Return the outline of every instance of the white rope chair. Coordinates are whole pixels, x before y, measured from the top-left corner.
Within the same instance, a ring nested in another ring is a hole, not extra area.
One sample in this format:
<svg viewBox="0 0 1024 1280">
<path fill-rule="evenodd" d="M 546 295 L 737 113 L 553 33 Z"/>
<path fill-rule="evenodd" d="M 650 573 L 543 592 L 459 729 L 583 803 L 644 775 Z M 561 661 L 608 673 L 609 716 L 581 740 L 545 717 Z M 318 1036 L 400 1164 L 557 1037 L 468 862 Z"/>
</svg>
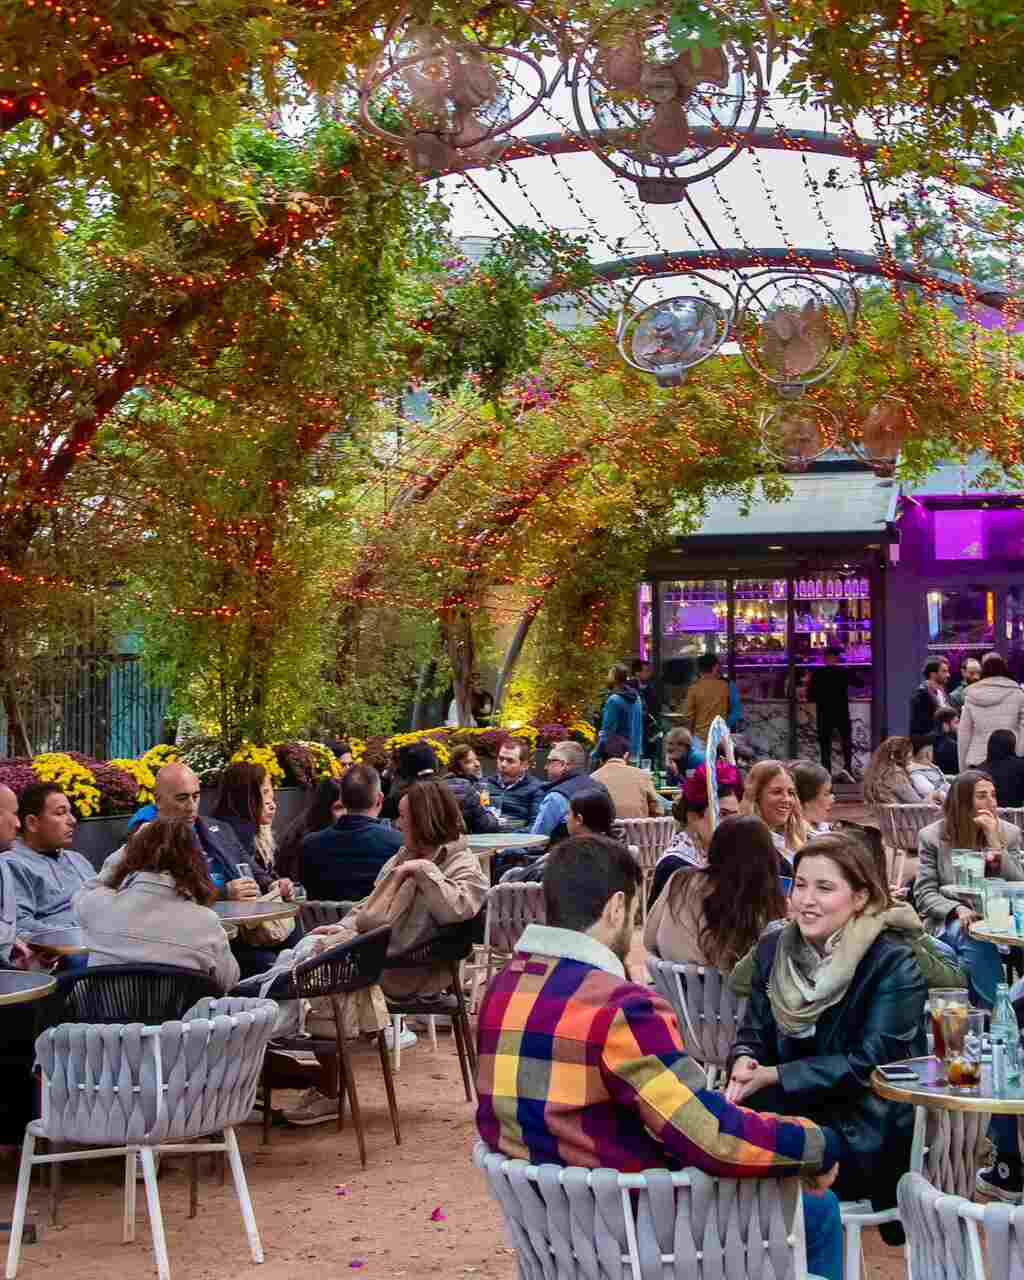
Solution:
<svg viewBox="0 0 1024 1280">
<path fill-rule="evenodd" d="M 476 951 L 472 965 L 472 985 L 471 1008 L 475 1009 L 483 989 L 489 984 L 497 969 L 510 959 L 519 938 L 526 927 L 532 923 L 545 923 L 546 915 L 542 882 L 513 882 L 491 886 L 487 892 L 483 944 Z"/>
<path fill-rule="evenodd" d="M 738 1027 L 746 1011 L 747 1000 L 735 995 L 729 986 L 727 977 L 714 968 L 689 964 L 676 964 L 648 955 L 647 966 L 653 985 L 671 1004 L 679 1022 L 687 1052 L 706 1069 L 708 1087 L 713 1088 L 720 1072 L 724 1072 L 728 1056 L 737 1039 Z"/>
<path fill-rule="evenodd" d="M 518 1280 L 665 1280 L 669 1277 L 703 1280 L 804 1280 L 808 1276 L 800 1183 L 798 1179 L 717 1180 L 697 1171 L 649 1170 L 641 1174 L 623 1174 L 613 1170 L 530 1164 L 493 1153 L 478 1142 L 473 1156 L 501 1207 L 518 1260 Z"/>
<path fill-rule="evenodd" d="M 647 916 L 649 891 L 657 862 L 667 848 L 676 832 L 677 826 L 675 819 L 669 816 L 628 819 L 617 819 L 616 826 L 621 829 L 625 841 L 638 850 L 638 859 L 642 874 L 642 913 L 644 922 Z"/>
<path fill-rule="evenodd" d="M 32 1169 L 36 1164 L 125 1156 L 123 1241 L 133 1241 L 135 1232 L 136 1160 L 141 1164 L 159 1280 L 169 1280 L 170 1274 L 156 1174 L 155 1153 L 200 1154 L 222 1151 L 227 1153 L 253 1261 L 264 1261 L 261 1243 L 234 1130 L 251 1113 L 267 1044 L 273 1035 L 277 1006 L 272 1000 L 242 998 L 202 999 L 180 1020 L 149 1027 L 141 1024 L 62 1024 L 48 1030 L 36 1040 L 36 1057 L 42 1072 L 42 1118 L 29 1124 L 24 1139 L 6 1269 L 8 1280 L 17 1275 Z M 35 1155 L 36 1142 L 40 1139 L 87 1148 Z M 223 1131 L 221 1141 L 201 1142 L 196 1140 Z"/>
<path fill-rule="evenodd" d="M 898 881 L 902 874 L 903 864 L 907 856 L 918 856 L 918 837 L 921 830 L 939 820 L 943 811 L 936 806 L 925 803 L 915 804 L 898 804 L 876 805 L 875 809 L 883 842 L 895 851 L 895 860 L 893 868 L 893 879 Z"/>
<path fill-rule="evenodd" d="M 1024 1275 L 1024 1208 L 1001 1204 L 977 1205 L 965 1198 L 940 1191 L 919 1174 L 910 1171 L 899 1180 L 898 1203 L 907 1237 L 913 1280 L 1017 1280 Z M 984 1231 L 987 1269 L 982 1249 L 981 1227 Z"/>
</svg>

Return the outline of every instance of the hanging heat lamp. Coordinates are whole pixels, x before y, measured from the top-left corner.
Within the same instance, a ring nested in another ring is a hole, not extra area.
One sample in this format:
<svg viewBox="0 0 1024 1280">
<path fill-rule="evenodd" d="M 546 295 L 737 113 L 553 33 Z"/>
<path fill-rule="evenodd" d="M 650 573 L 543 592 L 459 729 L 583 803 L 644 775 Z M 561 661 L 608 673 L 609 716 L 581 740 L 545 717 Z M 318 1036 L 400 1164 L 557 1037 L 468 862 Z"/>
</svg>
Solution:
<svg viewBox="0 0 1024 1280">
<path fill-rule="evenodd" d="M 788 471 L 804 471 L 832 448 L 838 436 L 838 422 L 829 410 L 809 402 L 802 402 L 798 404 L 786 403 L 762 415 L 761 434 L 767 451 Z"/>
<path fill-rule="evenodd" d="M 519 49 L 473 42 L 462 30 L 450 31 L 404 19 L 395 24 L 364 76 L 359 91 L 359 118 L 365 130 L 407 151 L 414 168 L 423 172 L 444 172 L 496 161 L 509 144 L 511 131 L 524 121 L 547 94 L 548 82 L 539 62 Z M 529 84 L 523 86 L 518 75 L 524 70 Z"/>
<path fill-rule="evenodd" d="M 636 311 L 632 306 L 636 293 L 641 286 L 658 277 L 650 276 L 638 281 L 627 296 L 620 311 L 616 337 L 620 355 L 631 367 L 654 376 L 661 387 L 681 386 L 690 370 L 717 353 L 728 336 L 731 320 L 730 310 L 707 298 L 696 294 L 676 296 L 652 302 Z M 694 272 L 692 277 L 716 288 L 722 287 Z"/>
<path fill-rule="evenodd" d="M 829 377 L 844 358 L 852 338 L 857 308 L 856 294 L 848 289 L 841 294 L 838 283 L 807 273 L 771 273 L 757 284 L 758 277 L 748 277 L 737 292 L 737 338 L 743 356 L 754 371 L 786 398 L 798 398 L 811 386 Z"/>
<path fill-rule="evenodd" d="M 898 460 L 899 455 L 912 430 L 912 421 L 906 403 L 894 396 L 884 396 L 868 410 L 859 432 L 859 452 L 879 475 L 891 475 Z"/>
<path fill-rule="evenodd" d="M 682 199 L 688 186 L 717 172 L 740 154 L 758 119 L 765 91 L 757 57 L 728 43 L 676 53 L 669 37 L 668 10 L 636 18 L 643 26 L 626 28 L 621 19 L 601 25 L 574 61 L 570 79 L 574 112 L 581 135 L 598 158 L 619 176 L 635 183 L 640 200 L 648 203 L 674 203 Z"/>
</svg>

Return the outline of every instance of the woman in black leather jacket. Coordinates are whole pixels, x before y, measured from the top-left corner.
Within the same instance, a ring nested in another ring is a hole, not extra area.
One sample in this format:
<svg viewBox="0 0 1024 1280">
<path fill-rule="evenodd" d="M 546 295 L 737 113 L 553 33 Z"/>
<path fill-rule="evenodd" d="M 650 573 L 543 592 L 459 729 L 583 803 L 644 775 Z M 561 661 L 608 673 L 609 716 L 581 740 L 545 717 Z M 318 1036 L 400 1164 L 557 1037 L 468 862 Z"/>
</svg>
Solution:
<svg viewBox="0 0 1024 1280">
<path fill-rule="evenodd" d="M 913 1127 L 913 1107 L 884 1100 L 872 1092 L 869 1076 L 878 1065 L 926 1053 L 924 1022 L 926 984 L 907 937 L 922 926 L 910 907 L 892 904 L 888 888 L 867 848 L 852 835 L 832 834 L 814 838 L 795 856 L 790 923 L 765 933 L 758 946 L 751 999 L 731 1057 L 727 1097 L 757 1110 L 807 1117 L 836 1131 L 843 1146 L 835 1192 L 842 1199 L 870 1199 L 877 1210 L 895 1205 L 897 1179 L 908 1169 Z"/>
</svg>

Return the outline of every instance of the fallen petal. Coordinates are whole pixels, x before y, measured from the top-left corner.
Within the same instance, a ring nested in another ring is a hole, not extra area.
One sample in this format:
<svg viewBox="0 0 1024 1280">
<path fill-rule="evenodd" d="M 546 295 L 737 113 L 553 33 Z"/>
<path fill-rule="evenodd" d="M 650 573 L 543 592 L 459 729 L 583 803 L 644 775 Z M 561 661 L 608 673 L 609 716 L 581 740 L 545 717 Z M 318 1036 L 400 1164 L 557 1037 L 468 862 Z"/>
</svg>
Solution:
<svg viewBox="0 0 1024 1280">
<path fill-rule="evenodd" d="M 435 1222 L 447 1220 L 447 1215 L 441 1206 L 437 1206 L 430 1215 L 430 1220 Z"/>
</svg>

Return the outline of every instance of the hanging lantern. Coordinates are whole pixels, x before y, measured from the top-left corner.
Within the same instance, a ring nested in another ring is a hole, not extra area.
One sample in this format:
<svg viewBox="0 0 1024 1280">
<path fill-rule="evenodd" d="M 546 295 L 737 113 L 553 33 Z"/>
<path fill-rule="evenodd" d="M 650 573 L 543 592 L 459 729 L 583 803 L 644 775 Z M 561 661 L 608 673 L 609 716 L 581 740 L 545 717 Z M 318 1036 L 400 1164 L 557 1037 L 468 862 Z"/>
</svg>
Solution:
<svg viewBox="0 0 1024 1280">
<path fill-rule="evenodd" d="M 819 276 L 789 273 L 775 274 L 757 286 L 747 281 L 739 288 L 737 335 L 743 356 L 756 373 L 788 397 L 797 397 L 810 387 L 831 375 L 844 357 L 850 343 L 856 312 L 856 295 L 849 290 L 845 298 L 835 286 Z"/>
<path fill-rule="evenodd" d="M 617 342 L 621 356 L 631 367 L 654 375 L 659 385 L 665 387 L 681 385 L 690 370 L 714 355 L 724 343 L 730 329 L 730 313 L 720 305 L 700 295 L 677 296 L 653 302 L 634 312 L 630 306 L 639 287 L 657 277 L 646 277 L 633 286 L 621 309 L 617 329 Z M 714 281 L 706 282 L 720 288 Z"/>
<path fill-rule="evenodd" d="M 675 203 L 683 198 L 686 187 L 719 171 L 739 154 L 760 113 L 764 90 L 758 59 L 728 44 L 676 53 L 671 46 L 666 11 L 650 15 L 640 30 L 614 30 L 606 23 L 577 57 L 570 80 L 577 126 L 593 152 L 616 174 L 635 183 L 641 200 L 648 203 Z"/>
<path fill-rule="evenodd" d="M 778 408 L 763 420 L 762 433 L 766 448 L 788 470 L 804 470 L 831 449 L 838 433 L 838 425 L 831 411 L 810 403 L 788 404 Z"/>
<path fill-rule="evenodd" d="M 909 413 L 904 402 L 894 397 L 886 396 L 874 404 L 868 411 L 860 430 L 860 452 L 878 474 L 891 474 L 896 464 L 900 452 L 910 434 L 912 426 Z"/>
<path fill-rule="evenodd" d="M 428 172 L 454 170 L 495 161 L 509 144 L 511 131 L 526 119 L 548 92 L 547 78 L 538 62 L 518 49 L 480 44 L 432 26 L 410 25 L 400 34 L 395 26 L 365 74 L 359 91 L 361 124 L 370 132 L 407 151 L 416 170 Z M 536 82 L 528 93 L 516 77 L 523 67 Z M 521 101 L 526 92 L 526 104 L 514 113 L 511 103 Z"/>
</svg>

